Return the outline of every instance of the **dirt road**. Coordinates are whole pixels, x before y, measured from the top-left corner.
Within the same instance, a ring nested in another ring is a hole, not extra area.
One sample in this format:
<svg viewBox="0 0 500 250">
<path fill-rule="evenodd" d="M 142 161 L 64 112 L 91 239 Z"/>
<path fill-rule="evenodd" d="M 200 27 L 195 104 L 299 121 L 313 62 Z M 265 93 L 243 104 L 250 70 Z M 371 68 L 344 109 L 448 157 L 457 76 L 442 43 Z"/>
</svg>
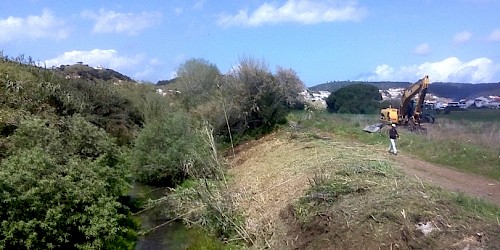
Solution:
<svg viewBox="0 0 500 250">
<path fill-rule="evenodd" d="M 496 204 L 500 207 L 500 182 L 496 180 L 468 173 L 463 173 L 445 166 L 429 163 L 403 153 L 396 155 L 389 155 L 391 160 L 395 162 L 395 165 L 405 172 L 409 177 L 414 176 L 422 181 L 423 184 L 428 183 L 435 185 L 454 192 L 459 192 L 472 197 L 477 197 Z"/>
</svg>

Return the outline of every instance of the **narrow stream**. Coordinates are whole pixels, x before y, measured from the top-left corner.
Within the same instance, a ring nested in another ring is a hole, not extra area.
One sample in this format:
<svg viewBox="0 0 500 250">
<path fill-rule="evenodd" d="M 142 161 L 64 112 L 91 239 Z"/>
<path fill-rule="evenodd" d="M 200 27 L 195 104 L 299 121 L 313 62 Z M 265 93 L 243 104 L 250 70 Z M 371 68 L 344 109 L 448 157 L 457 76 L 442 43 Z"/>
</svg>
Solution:
<svg viewBox="0 0 500 250">
<path fill-rule="evenodd" d="M 203 230 L 199 228 L 188 228 L 181 222 L 173 221 L 150 232 L 143 236 L 140 236 L 135 248 L 135 250 L 174 250 L 197 249 L 223 249 L 224 245 L 221 241 L 209 235 Z M 140 220 L 142 230 L 147 231 L 170 220 L 164 216 L 161 205 L 155 208 L 148 210 L 137 215 L 136 218 Z M 145 201 L 148 199 L 157 199 L 165 195 L 164 189 L 140 184 L 135 184 L 130 193 L 130 195 L 133 199 L 137 199 Z"/>
</svg>

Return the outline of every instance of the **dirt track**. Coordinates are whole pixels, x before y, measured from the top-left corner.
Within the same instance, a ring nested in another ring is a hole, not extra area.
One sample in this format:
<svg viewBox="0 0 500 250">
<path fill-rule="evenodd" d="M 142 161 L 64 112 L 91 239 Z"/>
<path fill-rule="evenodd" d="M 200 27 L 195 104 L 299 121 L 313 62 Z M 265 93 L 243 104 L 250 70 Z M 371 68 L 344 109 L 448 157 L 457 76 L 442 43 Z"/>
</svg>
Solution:
<svg viewBox="0 0 500 250">
<path fill-rule="evenodd" d="M 435 185 L 454 192 L 460 192 L 473 197 L 477 197 L 494 203 L 500 206 L 500 182 L 496 180 L 483 177 L 467 173 L 463 173 L 452 169 L 448 167 L 430 163 L 415 158 L 415 157 L 406 155 L 402 153 L 394 156 L 387 154 L 396 163 L 395 165 L 402 169 L 409 177 L 413 176 L 422 180 L 423 184 L 428 183 Z"/>
</svg>

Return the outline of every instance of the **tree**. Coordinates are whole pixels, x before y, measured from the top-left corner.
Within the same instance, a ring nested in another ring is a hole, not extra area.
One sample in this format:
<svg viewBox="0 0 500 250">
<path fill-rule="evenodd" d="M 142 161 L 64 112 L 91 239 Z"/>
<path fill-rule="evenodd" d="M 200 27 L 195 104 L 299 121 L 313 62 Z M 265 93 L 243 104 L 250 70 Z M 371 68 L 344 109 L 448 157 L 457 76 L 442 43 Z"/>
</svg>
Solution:
<svg viewBox="0 0 500 250">
<path fill-rule="evenodd" d="M 378 112 L 379 106 L 379 102 L 382 98 L 379 92 L 377 87 L 371 85 L 365 84 L 353 84 L 341 88 L 331 94 L 326 100 L 328 112 L 346 113 L 365 114 L 374 113 Z"/>
<path fill-rule="evenodd" d="M 280 87 L 283 92 L 283 94 L 285 101 L 290 108 L 298 107 L 303 108 L 303 101 L 299 97 L 299 93 L 305 89 L 305 85 L 300 79 L 297 74 L 293 69 L 287 69 L 278 66 L 276 70 L 276 79 Z"/>
<path fill-rule="evenodd" d="M 218 68 L 214 65 L 203 59 L 190 59 L 180 66 L 177 72 L 178 79 L 175 81 L 179 84 L 181 93 L 181 99 L 186 109 L 189 110 L 205 103 L 211 99 L 217 84 L 216 80 L 220 75 Z"/>
<path fill-rule="evenodd" d="M 204 144 L 201 137 L 197 132 L 196 121 L 191 118 L 186 112 L 171 112 L 147 123 L 137 137 L 133 153 L 133 165 L 137 172 L 139 181 L 146 183 L 167 186 L 174 186 L 182 182 L 188 175 L 185 168 L 186 164 L 198 165 L 202 163 L 195 160 L 195 155 L 208 155 L 208 145 Z"/>
</svg>

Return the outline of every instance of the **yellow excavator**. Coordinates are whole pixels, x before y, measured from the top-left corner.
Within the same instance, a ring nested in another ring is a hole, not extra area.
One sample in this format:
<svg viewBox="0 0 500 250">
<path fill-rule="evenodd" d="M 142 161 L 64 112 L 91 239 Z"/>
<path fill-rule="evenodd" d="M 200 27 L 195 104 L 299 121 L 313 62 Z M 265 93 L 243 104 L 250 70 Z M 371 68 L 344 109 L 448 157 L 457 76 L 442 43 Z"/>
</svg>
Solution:
<svg viewBox="0 0 500 250">
<path fill-rule="evenodd" d="M 388 107 L 380 111 L 380 117 L 381 121 L 392 124 L 393 123 L 407 127 L 411 131 L 422 131 L 421 122 L 434 122 L 434 117 L 429 114 L 423 114 L 424 110 L 424 101 L 429 84 L 429 78 L 427 75 L 404 90 L 401 100 L 401 106 L 397 108 Z M 418 97 L 416 103 L 413 99 L 418 93 Z"/>
</svg>

